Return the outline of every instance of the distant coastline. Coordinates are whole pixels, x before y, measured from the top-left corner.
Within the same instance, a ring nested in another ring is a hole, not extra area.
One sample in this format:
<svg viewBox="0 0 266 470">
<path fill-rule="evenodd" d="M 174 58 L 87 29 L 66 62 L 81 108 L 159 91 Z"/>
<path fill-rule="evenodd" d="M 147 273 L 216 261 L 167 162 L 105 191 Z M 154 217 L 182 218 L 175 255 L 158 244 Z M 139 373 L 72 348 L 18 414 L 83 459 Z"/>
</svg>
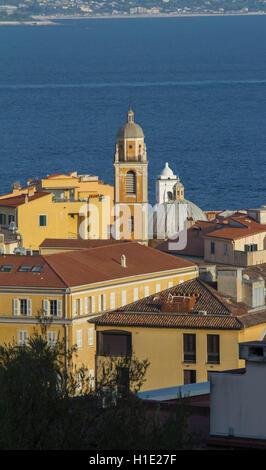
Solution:
<svg viewBox="0 0 266 470">
<path fill-rule="evenodd" d="M 166 18 L 199 17 L 209 17 L 248 16 L 257 16 L 266 15 L 266 12 L 244 12 L 220 13 L 216 12 L 212 13 L 210 12 L 208 13 L 176 13 L 170 14 L 135 14 L 137 15 L 130 14 L 102 15 L 73 16 L 67 15 L 45 16 L 36 16 L 32 19 L 28 21 L 27 20 L 19 21 L 0 21 L 0 26 L 7 25 L 39 25 L 43 26 L 48 25 L 60 25 L 55 21 L 68 20 L 77 20 L 100 19 L 120 19 L 127 18 L 125 19 L 148 18 L 152 19 L 157 18 Z"/>
</svg>

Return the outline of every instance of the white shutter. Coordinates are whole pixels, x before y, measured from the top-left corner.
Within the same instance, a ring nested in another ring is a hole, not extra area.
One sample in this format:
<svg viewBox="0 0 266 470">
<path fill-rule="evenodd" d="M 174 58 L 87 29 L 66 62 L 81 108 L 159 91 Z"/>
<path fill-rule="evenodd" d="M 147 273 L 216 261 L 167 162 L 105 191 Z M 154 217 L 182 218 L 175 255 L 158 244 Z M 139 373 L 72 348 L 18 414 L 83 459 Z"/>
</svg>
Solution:
<svg viewBox="0 0 266 470">
<path fill-rule="evenodd" d="M 13 315 L 18 315 L 19 313 L 19 300 L 17 299 L 12 299 L 13 307 Z"/>
<path fill-rule="evenodd" d="M 31 299 L 27 299 L 27 315 L 30 316 L 32 312 L 32 303 Z"/>
<path fill-rule="evenodd" d="M 94 313 L 95 311 L 95 296 L 92 296 L 91 299 L 91 313 Z"/>
<path fill-rule="evenodd" d="M 145 294 L 145 297 L 149 296 L 149 286 L 145 286 L 144 290 Z"/>
<path fill-rule="evenodd" d="M 82 330 L 77 330 L 77 347 L 80 348 L 82 347 Z"/>
<path fill-rule="evenodd" d="M 161 288 L 159 283 L 157 284 L 156 285 L 156 293 L 160 292 Z"/>
<path fill-rule="evenodd" d="M 73 302 L 73 314 L 74 316 L 77 315 L 77 299 L 74 299 Z"/>
<path fill-rule="evenodd" d="M 88 344 L 89 346 L 93 346 L 94 333 L 94 329 L 93 328 L 89 328 L 88 333 Z"/>
<path fill-rule="evenodd" d="M 126 305 L 126 290 L 123 290 L 122 293 L 122 306 Z"/>
<path fill-rule="evenodd" d="M 137 301 L 138 299 L 138 288 L 134 288 L 134 301 Z"/>
<path fill-rule="evenodd" d="M 57 300 L 57 316 L 61 317 L 62 315 L 62 302 L 61 300 Z"/>
<path fill-rule="evenodd" d="M 80 302 L 79 309 L 79 314 L 82 315 L 83 313 L 83 299 L 80 299 L 79 304 Z"/>
<path fill-rule="evenodd" d="M 99 295 L 98 298 L 98 311 L 101 312 L 102 310 L 101 299 L 101 295 Z"/>
<path fill-rule="evenodd" d="M 115 307 L 115 294 L 116 293 L 112 292 L 110 294 L 110 309 L 114 309 Z"/>
<path fill-rule="evenodd" d="M 27 343 L 28 335 L 28 331 L 26 330 L 20 330 L 18 336 L 18 342 L 19 346 L 22 346 L 26 344 Z"/>
<path fill-rule="evenodd" d="M 89 312 L 89 298 L 87 297 L 85 297 L 84 302 L 84 312 L 86 316 Z"/>
<path fill-rule="evenodd" d="M 52 331 L 48 331 L 47 334 L 47 342 L 49 346 L 53 347 L 56 343 L 56 332 Z"/>
<path fill-rule="evenodd" d="M 169 288 L 173 287 L 173 283 L 174 282 L 170 281 L 168 283 L 168 288 Z"/>
<path fill-rule="evenodd" d="M 103 294 L 103 309 L 105 312 L 106 308 L 106 294 Z"/>
<path fill-rule="evenodd" d="M 43 314 L 44 316 L 48 316 L 48 301 L 49 300 L 45 299 L 43 301 Z"/>
</svg>

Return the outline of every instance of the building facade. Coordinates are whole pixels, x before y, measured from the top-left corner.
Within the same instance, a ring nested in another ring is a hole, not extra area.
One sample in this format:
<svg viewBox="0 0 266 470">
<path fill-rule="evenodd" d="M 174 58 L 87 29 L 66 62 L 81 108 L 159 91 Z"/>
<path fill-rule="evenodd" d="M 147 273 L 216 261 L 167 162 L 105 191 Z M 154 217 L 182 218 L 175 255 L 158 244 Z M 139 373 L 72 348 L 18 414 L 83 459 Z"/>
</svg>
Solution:
<svg viewBox="0 0 266 470">
<path fill-rule="evenodd" d="M 53 321 L 48 329 L 48 341 L 51 345 L 58 338 L 65 339 L 69 347 L 77 345 L 76 365 L 80 366 L 84 364 L 94 376 L 96 343 L 94 325 L 88 323 L 89 318 L 99 315 L 105 311 L 115 309 L 175 284 L 198 275 L 197 265 L 161 253 L 135 242 L 121 242 L 92 248 L 41 255 L 28 256 L 0 255 L 0 344 L 15 341 L 22 345 L 38 326 L 38 317 L 46 317 Z"/>
<path fill-rule="evenodd" d="M 174 388 L 179 385 L 209 381 L 210 373 L 214 371 L 220 371 L 239 368 L 243 367 L 243 360 L 238 358 L 238 343 L 242 341 L 256 340 L 265 335 L 266 321 L 265 299 L 261 299 L 261 305 L 254 307 L 250 298 L 249 303 L 237 302 L 228 295 L 222 294 L 210 287 L 199 279 L 190 280 L 126 306 L 104 314 L 90 321 L 95 325 L 97 346 L 96 352 L 99 369 L 108 356 L 121 356 L 133 353 L 139 360 L 147 359 L 150 363 L 147 373 L 146 380 L 141 391 L 153 392 L 160 389 Z"/>
</svg>

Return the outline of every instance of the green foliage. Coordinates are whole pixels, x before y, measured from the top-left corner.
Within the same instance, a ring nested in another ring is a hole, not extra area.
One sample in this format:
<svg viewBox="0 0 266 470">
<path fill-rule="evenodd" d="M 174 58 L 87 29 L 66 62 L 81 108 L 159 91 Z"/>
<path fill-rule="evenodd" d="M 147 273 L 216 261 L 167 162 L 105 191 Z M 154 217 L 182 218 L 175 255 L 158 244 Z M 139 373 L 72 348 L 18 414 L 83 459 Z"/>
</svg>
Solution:
<svg viewBox="0 0 266 470">
<path fill-rule="evenodd" d="M 16 343 L 0 346 L 0 450 L 95 450 L 168 449 L 191 448 L 195 445 L 195 440 L 187 432 L 188 409 L 179 403 L 174 414 L 170 413 L 167 419 L 162 420 L 160 410 L 148 410 L 145 402 L 137 397 L 137 392 L 145 380 L 145 375 L 149 365 L 147 361 L 139 361 L 134 357 L 105 358 L 101 371 L 101 377 L 93 391 L 85 368 L 77 369 L 73 366 L 76 350 L 67 351 L 64 339 L 51 346 L 46 341 L 47 321 L 40 318 L 41 333 L 35 332 L 25 345 L 19 347 Z"/>
</svg>

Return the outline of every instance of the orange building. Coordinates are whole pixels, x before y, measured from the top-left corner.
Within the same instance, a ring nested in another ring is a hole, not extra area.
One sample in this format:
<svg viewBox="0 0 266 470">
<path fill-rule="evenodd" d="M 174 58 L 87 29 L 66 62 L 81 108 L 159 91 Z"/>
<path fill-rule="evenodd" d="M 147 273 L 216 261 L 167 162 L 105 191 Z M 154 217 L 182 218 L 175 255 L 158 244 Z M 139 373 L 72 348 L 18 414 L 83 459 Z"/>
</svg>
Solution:
<svg viewBox="0 0 266 470">
<path fill-rule="evenodd" d="M 115 238 L 137 240 L 146 244 L 148 241 L 148 163 L 143 131 L 141 127 L 134 122 L 134 114 L 130 106 L 127 116 L 127 122 L 121 126 L 117 134 L 117 139 L 116 150 L 114 158 L 114 186 L 115 218 L 116 222 L 115 227 Z"/>
</svg>

